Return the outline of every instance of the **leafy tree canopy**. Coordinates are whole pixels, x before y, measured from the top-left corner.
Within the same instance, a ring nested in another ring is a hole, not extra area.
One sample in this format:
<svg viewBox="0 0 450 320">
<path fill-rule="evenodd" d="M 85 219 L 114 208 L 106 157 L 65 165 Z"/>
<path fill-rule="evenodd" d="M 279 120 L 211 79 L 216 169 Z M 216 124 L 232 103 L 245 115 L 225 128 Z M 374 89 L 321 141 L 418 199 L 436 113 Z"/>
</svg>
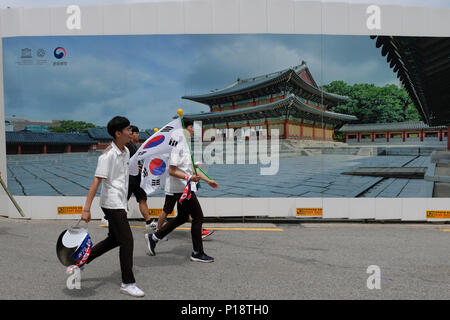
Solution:
<svg viewBox="0 0 450 320">
<path fill-rule="evenodd" d="M 70 133 L 86 133 L 89 128 L 99 128 L 99 127 L 91 123 L 87 123 L 82 121 L 64 120 L 60 120 L 61 125 L 59 126 L 52 127 L 50 128 L 51 132 Z"/>
<path fill-rule="evenodd" d="M 378 87 L 372 84 L 359 84 L 349 85 L 343 81 L 334 81 L 329 84 L 322 87 L 324 91 L 340 95 L 348 96 L 350 100 L 343 104 L 338 105 L 329 109 L 331 111 L 341 113 L 355 115 L 358 119 L 358 123 L 385 123 L 409 121 L 420 121 L 421 119 L 419 114 L 408 94 L 405 90 L 394 85 L 387 85 L 382 87 Z"/>
</svg>

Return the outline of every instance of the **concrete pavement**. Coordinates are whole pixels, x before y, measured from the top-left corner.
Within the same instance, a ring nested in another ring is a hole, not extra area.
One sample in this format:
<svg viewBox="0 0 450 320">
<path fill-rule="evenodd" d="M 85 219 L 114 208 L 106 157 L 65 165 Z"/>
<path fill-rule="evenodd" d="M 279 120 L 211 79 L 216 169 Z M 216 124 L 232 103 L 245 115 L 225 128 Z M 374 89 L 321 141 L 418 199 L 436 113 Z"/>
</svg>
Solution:
<svg viewBox="0 0 450 320">
<path fill-rule="evenodd" d="M 144 299 L 158 300 L 187 299 L 202 300 L 206 299 L 245 300 L 273 299 L 278 300 L 303 299 L 450 299 L 450 224 L 370 224 L 348 223 L 310 223 L 278 225 L 268 223 L 260 224 L 226 224 L 208 223 L 204 225 L 218 229 L 213 236 L 204 241 L 205 252 L 217 259 L 213 264 L 192 263 L 189 258 L 192 248 L 188 223 L 168 236 L 170 241 L 158 243 L 155 257 L 148 256 L 144 238 L 143 222 L 131 221 L 135 243 L 134 256 L 134 270 L 138 285 L 147 293 Z M 119 293 L 120 271 L 118 258 L 119 250 L 115 249 L 89 264 L 81 274 L 81 289 L 68 290 L 66 268 L 57 261 L 55 249 L 57 239 L 60 233 L 74 222 L 68 221 L 28 221 L 0 218 L 0 248 L 2 259 L 0 270 L 0 299 L 133 299 Z M 367 273 L 367 269 L 371 264 L 380 267 L 380 289 L 368 290 L 367 280 L 372 274 Z M 99 226 L 100 221 L 93 221 L 88 225 L 94 244 L 106 237 L 107 229 Z"/>
</svg>

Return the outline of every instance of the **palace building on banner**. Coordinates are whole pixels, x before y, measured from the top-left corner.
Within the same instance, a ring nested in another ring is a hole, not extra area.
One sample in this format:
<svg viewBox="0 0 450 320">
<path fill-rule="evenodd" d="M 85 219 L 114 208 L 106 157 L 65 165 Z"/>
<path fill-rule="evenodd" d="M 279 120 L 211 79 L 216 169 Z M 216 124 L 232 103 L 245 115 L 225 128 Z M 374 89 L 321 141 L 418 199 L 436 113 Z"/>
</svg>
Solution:
<svg viewBox="0 0 450 320">
<path fill-rule="evenodd" d="M 371 144 L 375 143 L 386 144 L 425 144 L 430 144 L 443 143 L 447 144 L 448 136 L 447 126 L 429 126 L 421 121 L 415 121 L 413 122 L 381 123 L 357 124 L 346 124 L 338 131 L 345 134 L 345 142 L 351 144 L 362 144 L 367 143 Z"/>
<path fill-rule="evenodd" d="M 357 120 L 356 116 L 330 112 L 328 108 L 347 101 L 348 97 L 332 94 L 321 90 L 313 78 L 304 60 L 301 65 L 273 73 L 246 79 L 241 79 L 222 89 L 199 95 L 183 96 L 182 98 L 209 105 L 209 112 L 183 115 L 185 119 L 202 122 L 202 138 L 207 139 L 203 135 L 206 129 L 216 129 L 215 135 L 222 135 L 226 139 L 232 139 L 235 129 L 242 129 L 241 133 L 247 139 L 251 136 L 265 135 L 270 139 L 271 129 L 278 129 L 280 138 L 323 141 L 334 141 L 334 128 L 339 125 Z"/>
</svg>

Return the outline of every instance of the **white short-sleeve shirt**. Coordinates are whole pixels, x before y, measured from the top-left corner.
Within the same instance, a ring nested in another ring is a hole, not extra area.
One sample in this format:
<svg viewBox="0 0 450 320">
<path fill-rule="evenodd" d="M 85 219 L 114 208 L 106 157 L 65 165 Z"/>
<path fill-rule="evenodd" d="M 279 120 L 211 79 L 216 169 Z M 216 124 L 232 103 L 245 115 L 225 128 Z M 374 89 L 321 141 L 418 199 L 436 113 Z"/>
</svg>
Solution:
<svg viewBox="0 0 450 320">
<path fill-rule="evenodd" d="M 95 174 L 96 177 L 103 178 L 100 199 L 100 207 L 108 209 L 127 209 L 127 201 L 129 177 L 129 162 L 130 156 L 129 151 L 125 146 L 123 152 L 112 142 L 105 150 L 98 160 L 98 164 Z"/>
<path fill-rule="evenodd" d="M 186 174 L 190 175 L 194 175 L 192 160 L 189 151 L 185 148 L 174 148 L 171 153 L 169 160 L 169 166 L 175 166 Z M 165 190 L 166 194 L 182 193 L 188 181 L 181 179 L 171 176 L 168 174 L 166 178 Z M 197 183 L 191 182 L 191 191 L 197 191 L 196 184 Z"/>
</svg>

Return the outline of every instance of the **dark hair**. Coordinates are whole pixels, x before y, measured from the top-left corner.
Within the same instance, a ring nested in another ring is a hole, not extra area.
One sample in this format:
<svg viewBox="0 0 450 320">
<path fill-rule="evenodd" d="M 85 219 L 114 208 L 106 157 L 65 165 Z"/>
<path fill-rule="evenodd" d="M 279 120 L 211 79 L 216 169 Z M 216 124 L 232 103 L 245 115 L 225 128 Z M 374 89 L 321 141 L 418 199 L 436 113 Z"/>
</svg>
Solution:
<svg viewBox="0 0 450 320">
<path fill-rule="evenodd" d="M 116 116 L 108 122 L 107 126 L 107 130 L 110 136 L 111 135 L 114 139 L 115 137 L 116 130 L 117 131 L 122 131 L 122 130 L 130 125 L 130 123 L 128 119 L 124 117 L 118 116 Z"/>
<path fill-rule="evenodd" d="M 137 126 L 132 125 L 130 126 L 132 133 L 139 133 L 139 130 Z"/>
<path fill-rule="evenodd" d="M 193 126 L 193 121 L 188 119 L 183 119 L 184 125 L 186 129 L 188 126 Z"/>
</svg>

